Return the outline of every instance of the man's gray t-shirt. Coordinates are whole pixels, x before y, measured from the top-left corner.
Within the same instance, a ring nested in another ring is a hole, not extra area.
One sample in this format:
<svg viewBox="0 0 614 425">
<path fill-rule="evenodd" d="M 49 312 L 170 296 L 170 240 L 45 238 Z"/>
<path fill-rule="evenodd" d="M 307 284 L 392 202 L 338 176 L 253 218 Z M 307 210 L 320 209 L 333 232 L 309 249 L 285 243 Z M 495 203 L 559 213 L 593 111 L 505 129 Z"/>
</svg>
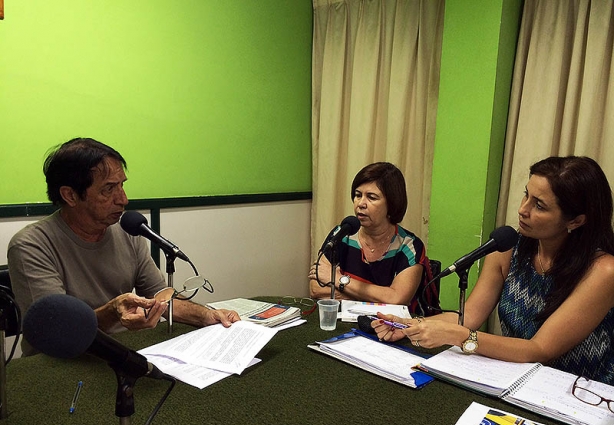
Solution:
<svg viewBox="0 0 614 425">
<path fill-rule="evenodd" d="M 13 290 L 23 316 L 34 301 L 50 294 L 67 294 L 83 300 L 94 309 L 98 308 L 119 295 L 134 291 L 139 295 L 150 298 L 159 290 L 166 286 L 164 276 L 154 263 L 149 253 L 148 246 L 143 238 L 129 235 L 117 224 L 108 227 L 101 241 L 93 243 L 84 241 L 75 234 L 57 212 L 35 223 L 29 225 L 14 235 L 8 246 L 8 263 Z"/>
</svg>

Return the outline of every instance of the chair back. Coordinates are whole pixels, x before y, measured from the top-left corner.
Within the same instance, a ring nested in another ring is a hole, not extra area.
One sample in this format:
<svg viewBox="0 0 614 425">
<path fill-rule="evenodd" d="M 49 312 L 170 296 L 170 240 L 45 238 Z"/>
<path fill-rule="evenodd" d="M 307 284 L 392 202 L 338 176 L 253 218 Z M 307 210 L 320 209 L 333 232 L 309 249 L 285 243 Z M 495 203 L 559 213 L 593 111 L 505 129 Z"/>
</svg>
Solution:
<svg viewBox="0 0 614 425">
<path fill-rule="evenodd" d="M 12 289 L 8 267 L 7 265 L 0 265 L 0 329 L 4 330 L 6 336 L 13 336 L 20 333 L 19 319 L 17 306 Z"/>
<path fill-rule="evenodd" d="M 433 278 L 434 277 L 438 276 L 441 271 L 441 262 L 438 260 L 429 259 L 430 266 L 432 274 Z M 437 291 L 437 294 L 440 294 L 440 278 L 435 279 L 432 284 L 434 285 Z"/>
</svg>

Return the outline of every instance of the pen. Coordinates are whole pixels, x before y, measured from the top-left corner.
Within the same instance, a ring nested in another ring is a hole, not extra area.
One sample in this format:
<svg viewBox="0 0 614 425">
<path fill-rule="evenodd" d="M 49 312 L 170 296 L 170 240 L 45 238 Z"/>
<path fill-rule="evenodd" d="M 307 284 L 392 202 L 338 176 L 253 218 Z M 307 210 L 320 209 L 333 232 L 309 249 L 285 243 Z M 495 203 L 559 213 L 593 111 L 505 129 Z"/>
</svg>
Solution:
<svg viewBox="0 0 614 425">
<path fill-rule="evenodd" d="M 74 395 L 71 404 L 69 411 L 69 413 L 73 413 L 75 411 L 77 402 L 80 394 L 83 383 L 82 381 L 79 381 Z"/>
<path fill-rule="evenodd" d="M 370 316 L 366 316 L 372 320 L 380 320 L 385 324 L 398 329 L 404 329 L 409 327 L 410 326 L 401 323 L 388 321 L 378 318 L 379 317 L 368 315 Z"/>
</svg>

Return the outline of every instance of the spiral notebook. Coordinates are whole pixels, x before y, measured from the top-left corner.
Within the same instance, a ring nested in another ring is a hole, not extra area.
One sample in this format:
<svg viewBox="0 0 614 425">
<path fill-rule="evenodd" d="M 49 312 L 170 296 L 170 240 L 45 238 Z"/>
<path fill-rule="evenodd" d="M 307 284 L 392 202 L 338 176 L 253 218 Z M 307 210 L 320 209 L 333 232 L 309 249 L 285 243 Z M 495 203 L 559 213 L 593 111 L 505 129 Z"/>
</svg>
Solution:
<svg viewBox="0 0 614 425">
<path fill-rule="evenodd" d="M 503 399 L 505 401 L 544 416 L 575 425 L 614 425 L 614 413 L 610 412 L 604 402 L 598 406 L 589 405 L 577 399 L 572 393 L 573 384 L 578 376 L 537 363 L 515 363 L 492 359 L 475 354 L 469 355 L 464 353 L 456 346 L 422 361 L 420 369 L 436 377 L 474 391 Z M 614 387 L 595 381 L 590 381 L 586 388 L 608 399 L 614 399 Z"/>
<path fill-rule="evenodd" d="M 410 349 L 400 345 L 381 342 L 372 336 L 354 328 L 352 331 L 334 337 L 327 340 L 308 345 L 310 349 L 327 355 L 364 370 L 412 388 L 421 388 L 434 380 L 431 376 L 414 369 L 424 358 Z"/>
</svg>

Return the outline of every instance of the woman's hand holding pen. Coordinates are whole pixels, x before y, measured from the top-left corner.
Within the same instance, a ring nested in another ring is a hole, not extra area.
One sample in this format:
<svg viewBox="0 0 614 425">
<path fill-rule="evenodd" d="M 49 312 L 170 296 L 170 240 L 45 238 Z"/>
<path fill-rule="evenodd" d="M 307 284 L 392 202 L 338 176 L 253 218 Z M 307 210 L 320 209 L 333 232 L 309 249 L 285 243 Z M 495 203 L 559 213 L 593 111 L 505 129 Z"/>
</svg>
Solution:
<svg viewBox="0 0 614 425">
<path fill-rule="evenodd" d="M 377 320 L 374 320 L 371 324 L 380 340 L 388 342 L 395 342 L 405 337 L 409 338 L 412 344 L 418 347 L 431 348 L 439 345 L 433 345 L 428 339 L 427 335 L 429 332 L 425 319 L 422 317 L 418 317 L 409 319 L 391 315 L 385 315 L 381 313 L 377 313 Z"/>
<path fill-rule="evenodd" d="M 401 339 L 406 336 L 405 332 L 412 326 L 411 319 L 402 318 L 389 314 L 387 315 L 377 312 L 377 319 L 372 321 L 371 324 L 377 335 L 380 340 L 388 342 L 393 342 Z M 408 327 L 403 329 L 399 326 L 395 326 L 394 324 L 408 325 Z"/>
<path fill-rule="evenodd" d="M 458 345 L 467 337 L 468 329 L 456 324 L 451 323 L 441 320 L 426 320 L 422 317 L 418 317 L 410 319 L 378 313 L 377 315 L 378 319 L 370 323 L 375 330 L 379 339 L 383 341 L 390 342 L 398 341 L 404 337 L 408 338 L 414 346 L 426 348 L 432 348 L 439 347 L 443 345 Z M 396 326 L 391 326 L 390 322 L 402 323 L 408 327 L 401 329 Z M 460 335 L 460 340 L 454 340 L 456 335 Z"/>
</svg>

